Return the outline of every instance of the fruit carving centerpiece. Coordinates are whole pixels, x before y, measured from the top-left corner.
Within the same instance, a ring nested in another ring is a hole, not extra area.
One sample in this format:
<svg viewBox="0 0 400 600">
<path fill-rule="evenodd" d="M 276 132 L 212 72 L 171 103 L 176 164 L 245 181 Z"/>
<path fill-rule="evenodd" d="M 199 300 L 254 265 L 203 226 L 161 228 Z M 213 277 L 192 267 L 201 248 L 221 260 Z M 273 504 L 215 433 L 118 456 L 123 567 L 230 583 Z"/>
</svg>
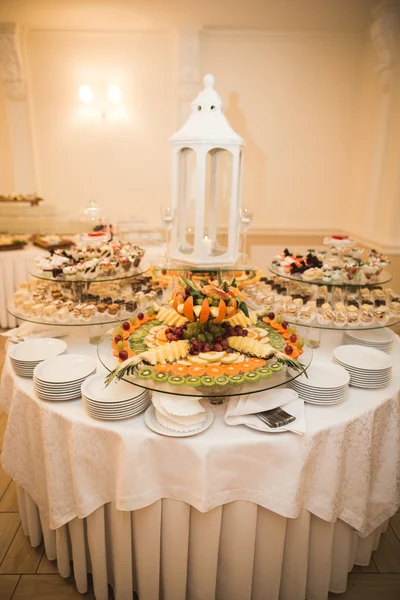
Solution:
<svg viewBox="0 0 400 600">
<path fill-rule="evenodd" d="M 156 315 L 152 308 L 147 315 L 140 313 L 134 318 L 121 324 L 113 333 L 112 344 L 114 354 L 120 363 L 106 378 L 107 385 L 115 378 L 131 375 L 140 379 L 147 379 L 176 386 L 200 387 L 205 395 L 215 389 L 258 381 L 280 371 L 285 364 L 300 372 L 305 369 L 296 359 L 302 352 L 303 341 L 295 334 L 283 329 L 279 332 L 270 325 L 258 319 L 257 314 L 248 310 L 244 297 L 235 280 L 230 283 L 220 280 L 202 280 L 197 283 L 182 277 L 180 285 L 175 289 L 166 307 L 161 307 Z"/>
</svg>

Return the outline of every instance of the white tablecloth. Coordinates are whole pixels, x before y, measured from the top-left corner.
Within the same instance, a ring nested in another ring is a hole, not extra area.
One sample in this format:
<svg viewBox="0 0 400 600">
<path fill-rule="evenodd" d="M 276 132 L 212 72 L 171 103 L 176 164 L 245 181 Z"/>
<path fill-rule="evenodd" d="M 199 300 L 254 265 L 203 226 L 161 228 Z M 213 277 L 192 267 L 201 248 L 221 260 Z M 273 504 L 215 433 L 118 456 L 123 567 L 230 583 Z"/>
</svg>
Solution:
<svg viewBox="0 0 400 600">
<path fill-rule="evenodd" d="M 333 523 L 325 522 L 303 509 L 297 519 L 287 519 L 250 502 L 236 501 L 203 513 L 178 500 L 163 499 L 145 508 L 130 512 L 116 510 L 114 502 L 101 507 L 84 519 L 76 518 L 56 530 L 51 530 L 27 492 L 17 487 L 22 528 L 34 547 L 43 540 L 47 557 L 51 560 L 57 559 L 58 572 L 65 578 L 71 575 L 71 559 L 77 589 L 84 594 L 87 590 L 87 572 L 92 572 L 96 600 L 108 600 L 108 583 L 113 584 L 115 600 L 131 600 L 134 589 L 142 600 L 303 600 L 327 600 L 329 590 L 338 593 L 346 591 L 348 573 L 354 564 L 369 565 L 372 551 L 377 548 L 386 523 L 363 540 L 349 525 L 340 520 Z"/>
<path fill-rule="evenodd" d="M 197 436 L 179 439 L 160 436 L 146 428 L 143 415 L 124 421 L 111 423 L 94 420 L 86 414 L 80 400 L 69 402 L 43 402 L 34 396 L 31 380 L 15 377 L 7 360 L 4 368 L 0 401 L 9 414 L 2 455 L 3 466 L 12 478 L 29 493 L 52 528 L 58 528 L 76 517 L 86 517 L 105 503 L 114 502 L 118 510 L 132 511 L 148 506 L 163 498 L 184 501 L 203 513 L 236 500 L 247 500 L 287 518 L 297 518 L 304 509 L 326 521 L 333 522 L 340 518 L 365 537 L 395 513 L 400 503 L 400 407 L 399 400 L 400 378 L 400 349 L 398 343 L 393 356 L 393 381 L 386 389 L 373 391 L 351 388 L 346 402 L 332 406 L 306 406 L 307 433 L 302 436 L 291 433 L 263 434 L 242 426 L 229 428 L 223 421 L 224 406 L 215 408 L 215 421 L 207 431 Z M 323 338 L 323 347 L 315 351 L 319 359 L 331 360 L 332 349 L 341 343 L 341 333 L 331 333 Z M 86 337 L 67 337 L 69 351 L 95 356 L 96 348 L 88 344 Z"/>
<path fill-rule="evenodd" d="M 46 252 L 34 246 L 28 245 L 23 250 L 5 251 L 0 253 L 0 328 L 7 328 L 15 327 L 16 319 L 7 312 L 7 305 L 13 298 L 14 293 L 21 283 L 30 280 L 29 270 L 34 266 L 36 258 Z"/>
</svg>

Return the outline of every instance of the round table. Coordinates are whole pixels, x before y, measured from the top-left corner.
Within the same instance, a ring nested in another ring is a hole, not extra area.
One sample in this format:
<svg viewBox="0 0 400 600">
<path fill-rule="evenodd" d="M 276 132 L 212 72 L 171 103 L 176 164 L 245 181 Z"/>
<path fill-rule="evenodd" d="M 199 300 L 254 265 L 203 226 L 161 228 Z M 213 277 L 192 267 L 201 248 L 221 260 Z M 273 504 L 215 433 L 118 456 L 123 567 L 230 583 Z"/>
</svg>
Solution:
<svg viewBox="0 0 400 600">
<path fill-rule="evenodd" d="M 346 588 L 347 574 L 354 564 L 367 565 L 389 518 L 395 513 L 400 503 L 399 467 L 400 463 L 400 345 L 397 341 L 393 357 L 393 377 L 390 386 L 380 390 L 350 389 L 346 402 L 333 406 L 305 405 L 307 432 L 302 436 L 290 432 L 273 435 L 257 432 L 244 426 L 230 427 L 224 423 L 225 406 L 215 407 L 215 423 L 200 435 L 184 438 L 161 437 L 147 428 L 142 415 L 120 422 L 97 421 L 86 414 L 80 400 L 65 402 L 43 402 L 34 395 L 32 381 L 15 376 L 7 359 L 4 367 L 0 401 L 9 414 L 2 455 L 3 467 L 17 483 L 22 524 L 35 546 L 43 536 L 48 558 L 57 558 L 60 574 L 68 576 L 72 557 L 78 590 L 86 591 L 86 572 L 92 571 L 96 598 L 106 598 L 107 581 L 113 583 L 117 600 L 131 598 L 132 589 L 138 590 L 140 600 L 167 599 L 234 599 L 326 600 L 328 591 L 341 592 Z M 95 356 L 97 351 L 76 328 L 66 339 L 69 351 Z M 332 333 L 315 353 L 315 359 L 330 361 L 333 348 L 341 344 L 341 333 Z"/>
</svg>

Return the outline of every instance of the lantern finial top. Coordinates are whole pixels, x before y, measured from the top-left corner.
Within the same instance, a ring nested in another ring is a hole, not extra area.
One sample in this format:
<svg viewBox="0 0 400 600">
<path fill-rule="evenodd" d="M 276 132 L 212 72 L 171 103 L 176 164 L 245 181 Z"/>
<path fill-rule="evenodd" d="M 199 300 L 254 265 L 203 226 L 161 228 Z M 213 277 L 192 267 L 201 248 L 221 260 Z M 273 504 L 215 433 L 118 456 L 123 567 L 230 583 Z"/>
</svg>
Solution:
<svg viewBox="0 0 400 600">
<path fill-rule="evenodd" d="M 244 145 L 244 141 L 231 127 L 223 113 L 223 107 L 221 98 L 214 88 L 214 78 L 211 74 L 207 74 L 203 79 L 204 87 L 192 102 L 192 112 L 187 121 L 170 139 L 171 142 L 178 143 L 209 143 L 217 146 L 223 144 Z"/>
<path fill-rule="evenodd" d="M 213 88 L 214 86 L 215 79 L 214 78 L 211 74 L 206 74 L 203 79 L 203 83 L 205 88 Z"/>
</svg>

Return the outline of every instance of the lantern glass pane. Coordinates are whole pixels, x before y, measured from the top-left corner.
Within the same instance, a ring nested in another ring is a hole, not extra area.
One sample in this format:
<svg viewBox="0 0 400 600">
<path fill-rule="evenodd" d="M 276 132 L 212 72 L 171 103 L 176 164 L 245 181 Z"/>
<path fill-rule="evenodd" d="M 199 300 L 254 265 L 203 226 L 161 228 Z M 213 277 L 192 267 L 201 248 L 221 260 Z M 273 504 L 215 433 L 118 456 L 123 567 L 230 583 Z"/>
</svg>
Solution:
<svg viewBox="0 0 400 600">
<path fill-rule="evenodd" d="M 185 254 L 193 254 L 193 237 L 195 218 L 196 179 L 196 153 L 190 148 L 184 148 L 180 151 L 179 170 L 178 203 L 177 220 L 177 247 L 179 251 Z"/>
<path fill-rule="evenodd" d="M 207 153 L 206 162 L 205 208 L 205 236 L 207 236 L 206 244 L 209 249 L 210 256 L 222 256 L 227 250 L 227 229 L 229 222 L 229 216 L 231 193 L 232 169 L 232 156 L 230 152 L 224 149 L 216 148 Z"/>
</svg>

